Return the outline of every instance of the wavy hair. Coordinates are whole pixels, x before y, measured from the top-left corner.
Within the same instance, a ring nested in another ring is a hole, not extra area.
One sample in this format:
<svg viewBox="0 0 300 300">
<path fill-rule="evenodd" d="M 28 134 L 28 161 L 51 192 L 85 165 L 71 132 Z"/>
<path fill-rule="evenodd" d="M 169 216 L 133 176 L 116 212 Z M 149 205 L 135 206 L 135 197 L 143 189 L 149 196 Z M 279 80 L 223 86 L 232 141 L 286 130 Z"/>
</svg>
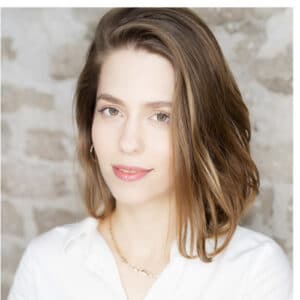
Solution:
<svg viewBox="0 0 300 300">
<path fill-rule="evenodd" d="M 78 79 L 74 99 L 76 119 L 78 130 L 76 152 L 83 174 L 82 196 L 88 214 L 99 219 L 110 215 L 116 207 L 116 202 L 103 178 L 98 165 L 90 155 L 90 148 L 92 144 L 91 131 L 96 101 L 97 86 L 102 64 L 106 57 L 115 50 L 126 47 L 141 49 L 163 56 L 172 63 L 175 75 L 174 103 L 171 114 L 176 121 L 171 123 L 174 190 L 175 194 L 178 238 L 177 243 L 181 254 L 187 258 L 195 258 L 186 249 L 188 229 L 190 225 L 190 250 L 196 246 L 197 256 L 204 262 L 209 262 L 228 245 L 241 218 L 250 207 L 259 191 L 260 180 L 257 168 L 251 157 L 249 144 L 251 136 L 251 130 L 248 109 L 243 101 L 241 93 L 223 55 L 215 36 L 199 16 L 188 8 L 112 8 L 99 20 L 94 37 L 88 50 L 85 63 Z M 207 238 L 214 238 L 214 251 L 208 254 L 205 244 Z M 218 237 L 225 235 L 224 243 L 218 248 Z"/>
</svg>

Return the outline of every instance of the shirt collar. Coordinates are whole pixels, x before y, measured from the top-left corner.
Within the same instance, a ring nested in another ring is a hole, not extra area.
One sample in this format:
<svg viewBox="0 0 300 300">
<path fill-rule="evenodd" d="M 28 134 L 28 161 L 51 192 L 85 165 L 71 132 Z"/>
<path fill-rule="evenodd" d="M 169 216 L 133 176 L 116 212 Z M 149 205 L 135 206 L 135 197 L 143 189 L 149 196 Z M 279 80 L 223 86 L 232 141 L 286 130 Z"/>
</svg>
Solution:
<svg viewBox="0 0 300 300">
<path fill-rule="evenodd" d="M 79 239 L 83 239 L 88 242 L 91 231 L 97 224 L 97 219 L 96 219 L 92 217 L 87 217 L 82 220 L 76 223 L 69 224 L 69 230 L 66 235 L 63 244 L 63 249 L 66 254 L 67 252 L 72 245 L 76 245 L 76 243 Z M 88 243 L 85 243 L 85 249 L 87 252 L 88 248 L 87 250 Z"/>
</svg>

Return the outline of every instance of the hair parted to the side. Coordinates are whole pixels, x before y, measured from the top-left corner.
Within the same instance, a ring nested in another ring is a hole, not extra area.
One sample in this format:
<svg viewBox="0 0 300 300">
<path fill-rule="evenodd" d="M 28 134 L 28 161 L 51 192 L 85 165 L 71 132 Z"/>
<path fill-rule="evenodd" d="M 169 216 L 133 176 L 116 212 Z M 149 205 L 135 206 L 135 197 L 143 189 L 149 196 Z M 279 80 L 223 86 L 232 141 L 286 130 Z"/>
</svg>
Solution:
<svg viewBox="0 0 300 300">
<path fill-rule="evenodd" d="M 196 246 L 198 258 L 205 262 L 209 262 L 228 245 L 241 218 L 250 207 L 259 191 L 260 182 L 258 169 L 251 157 L 249 144 L 251 136 L 251 130 L 248 111 L 235 80 L 227 64 L 216 39 L 211 31 L 198 15 L 187 8 L 156 8 L 113 8 L 102 17 L 97 27 L 94 38 L 88 51 L 85 64 L 78 80 L 74 99 L 76 119 L 78 128 L 77 153 L 84 177 L 82 190 L 84 203 L 89 215 L 98 218 L 104 218 L 112 213 L 116 206 L 116 202 L 102 176 L 98 165 L 90 156 L 91 138 L 91 130 L 96 100 L 97 87 L 103 61 L 112 51 L 126 47 L 144 50 L 161 55 L 169 60 L 173 65 L 175 74 L 175 86 L 173 104 L 171 115 L 171 127 L 173 159 L 173 175 L 176 201 L 178 244 L 180 253 L 187 258 L 196 257 L 186 252 L 187 232 L 190 225 L 190 251 Z M 208 238 L 214 238 L 215 246 L 213 253 L 207 253 L 204 242 Z M 217 248 L 217 240 L 221 235 L 226 237 L 222 245 Z"/>
</svg>

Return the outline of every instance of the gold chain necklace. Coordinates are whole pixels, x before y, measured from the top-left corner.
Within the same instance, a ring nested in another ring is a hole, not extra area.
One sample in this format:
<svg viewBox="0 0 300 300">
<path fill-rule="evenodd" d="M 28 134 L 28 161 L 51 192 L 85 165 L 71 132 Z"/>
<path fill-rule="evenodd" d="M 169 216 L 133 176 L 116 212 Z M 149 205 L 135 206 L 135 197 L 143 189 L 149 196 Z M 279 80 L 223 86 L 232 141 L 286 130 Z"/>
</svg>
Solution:
<svg viewBox="0 0 300 300">
<path fill-rule="evenodd" d="M 109 220 L 110 218 L 109 226 L 111 237 L 113 241 L 115 247 L 119 256 L 123 262 L 130 266 L 133 270 L 149 277 L 153 277 L 155 276 L 154 273 L 151 272 L 143 268 L 141 268 L 131 265 L 126 258 L 122 255 L 116 242 L 112 231 L 112 224 L 111 220 L 112 218 L 110 216 Z"/>
</svg>

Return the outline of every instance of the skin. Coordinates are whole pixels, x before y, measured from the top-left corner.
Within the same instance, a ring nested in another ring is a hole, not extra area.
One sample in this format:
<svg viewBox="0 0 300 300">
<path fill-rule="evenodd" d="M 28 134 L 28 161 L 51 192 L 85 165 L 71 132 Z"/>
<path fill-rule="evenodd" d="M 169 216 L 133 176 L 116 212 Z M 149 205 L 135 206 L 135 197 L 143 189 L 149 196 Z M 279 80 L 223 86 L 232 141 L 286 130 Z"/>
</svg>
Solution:
<svg viewBox="0 0 300 300">
<path fill-rule="evenodd" d="M 146 267 L 156 260 L 168 260 L 170 246 L 175 237 L 175 213 L 173 189 L 170 168 L 171 151 L 170 126 L 168 115 L 171 111 L 171 107 L 145 107 L 145 102 L 164 101 L 173 102 L 172 95 L 174 88 L 174 72 L 171 62 L 159 55 L 130 48 L 124 48 L 113 52 L 105 59 L 99 79 L 97 93 L 97 100 L 92 128 L 92 138 L 101 171 L 105 181 L 115 198 L 117 206 L 112 218 L 114 236 L 123 255 L 134 264 Z M 125 182 L 116 177 L 112 168 L 113 163 L 140 167 L 153 170 L 143 178 L 132 182 Z M 102 94 L 109 94 L 123 100 L 123 105 L 113 103 L 100 96 Z M 108 233 L 108 221 L 99 224 L 99 231 Z M 106 107 L 112 108 L 99 112 Z"/>
</svg>

